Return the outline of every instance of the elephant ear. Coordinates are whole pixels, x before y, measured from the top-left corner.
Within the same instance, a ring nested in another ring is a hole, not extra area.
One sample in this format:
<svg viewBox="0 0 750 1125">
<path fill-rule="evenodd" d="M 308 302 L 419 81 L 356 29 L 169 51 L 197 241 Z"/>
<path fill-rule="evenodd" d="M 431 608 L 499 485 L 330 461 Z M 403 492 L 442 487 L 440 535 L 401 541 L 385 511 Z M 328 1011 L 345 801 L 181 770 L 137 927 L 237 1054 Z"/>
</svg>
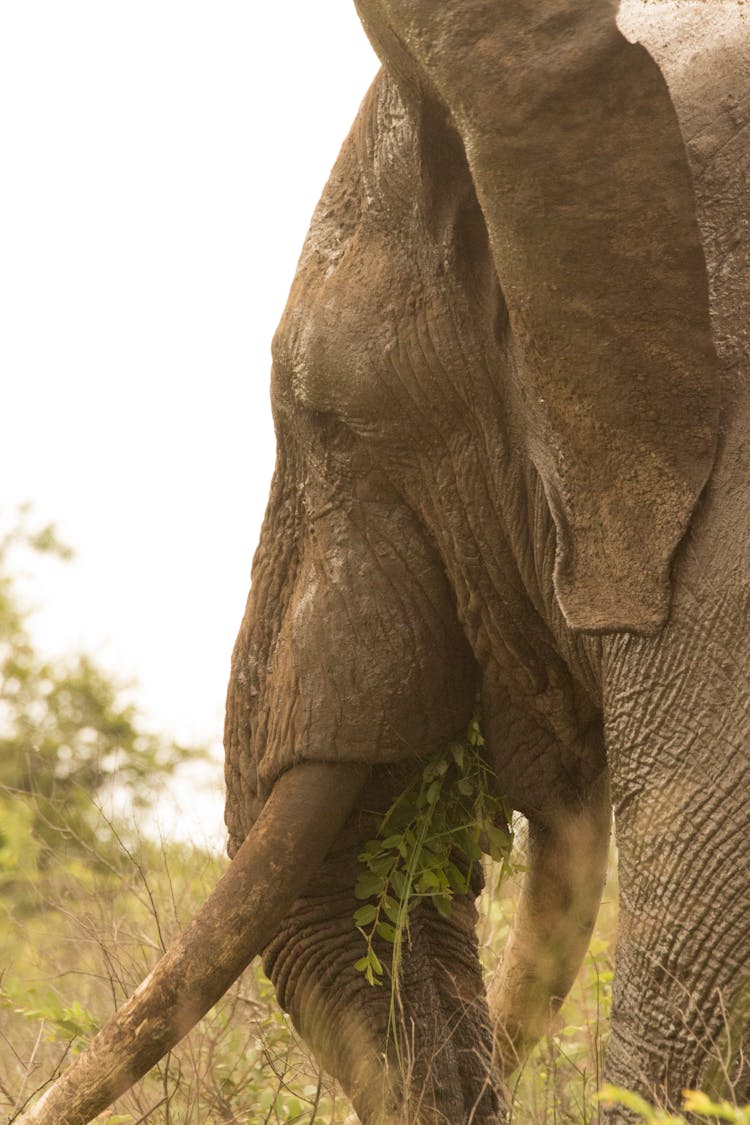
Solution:
<svg viewBox="0 0 750 1125">
<path fill-rule="evenodd" d="M 359 0 L 364 23 L 376 46 L 391 57 L 405 82 L 429 90 L 443 102 L 461 136 L 490 237 L 498 278 L 508 306 L 517 374 L 513 385 L 530 455 L 542 479 L 557 528 L 556 595 L 569 625 L 576 630 L 655 632 L 669 612 L 671 560 L 714 462 L 718 425 L 718 366 L 710 331 L 707 277 L 685 149 L 667 87 L 654 61 L 640 45 L 628 43 L 616 28 L 614 0 L 460 0 Z"/>
</svg>

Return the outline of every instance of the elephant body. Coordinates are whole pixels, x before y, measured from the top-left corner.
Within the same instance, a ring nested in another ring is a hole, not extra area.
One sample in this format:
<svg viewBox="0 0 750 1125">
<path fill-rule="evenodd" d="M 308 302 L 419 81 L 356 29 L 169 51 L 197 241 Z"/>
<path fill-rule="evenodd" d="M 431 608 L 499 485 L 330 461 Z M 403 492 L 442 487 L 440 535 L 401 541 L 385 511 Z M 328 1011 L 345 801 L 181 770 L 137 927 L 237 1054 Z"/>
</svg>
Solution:
<svg viewBox="0 0 750 1125">
<path fill-rule="evenodd" d="M 362 20 L 382 62 L 316 210 L 273 348 L 272 398 L 277 436 L 277 465 L 230 678 L 225 735 L 230 869 L 189 929 L 75 1064 L 24 1119 L 31 1125 L 82 1125 L 141 1074 L 198 1019 L 254 954 L 261 951 L 281 1002 L 325 1067 L 338 1077 L 366 1125 L 492 1125 L 507 1119 L 506 1081 L 561 1003 L 585 954 L 604 880 L 612 809 L 619 856 L 620 914 L 607 1078 L 671 1108 L 688 1085 L 750 1099 L 750 359 L 747 310 L 750 296 L 750 50 L 740 2 L 626 0 L 616 29 L 617 0 L 356 0 Z M 479 872 L 445 918 L 425 902 L 415 908 L 393 1013 L 388 988 L 371 987 L 355 968 L 363 943 L 353 923 L 358 852 L 417 767 L 464 732 L 479 697 L 493 788 L 529 822 L 528 867 L 508 944 L 487 997 L 474 932 Z"/>
<path fill-rule="evenodd" d="M 276 478 L 230 684 L 227 735 L 228 826 L 236 848 L 280 773 L 306 758 L 402 764 L 437 751 L 466 727 L 477 689 L 497 788 L 537 831 L 595 802 L 610 773 L 623 887 L 610 1077 L 672 1104 L 684 1085 L 711 1080 L 721 1051 L 739 1091 L 738 1043 L 726 1041 L 727 1011 L 740 1001 L 750 946 L 742 908 L 748 899 L 748 818 L 740 810 L 748 792 L 748 506 L 746 329 L 737 322 L 748 292 L 745 199 L 747 163 L 740 94 L 726 93 L 731 65 L 718 59 L 731 43 L 739 61 L 735 12 L 723 9 L 705 40 L 704 4 L 683 12 L 660 11 L 665 24 L 632 5 L 623 22 L 671 45 L 660 60 L 672 81 L 693 171 L 712 288 L 714 330 L 723 363 L 724 431 L 712 478 L 673 566 L 671 620 L 654 638 L 604 630 L 600 636 L 571 627 L 560 607 L 553 579 L 557 532 L 548 494 L 530 451 L 524 357 L 499 283 L 486 223 L 462 141 L 442 104 L 423 91 L 415 98 L 385 66 L 367 95 L 314 215 L 274 346 L 273 400 L 279 447 Z M 356 983 L 352 852 L 347 889 L 334 880 L 340 911 L 319 906 L 318 961 L 329 966 L 328 1021 L 377 1007 L 366 986 L 340 989 L 343 978 Z M 285 979 L 281 1000 L 348 1089 L 366 1120 L 380 1120 L 377 1109 L 358 1096 L 360 1071 L 337 1057 L 328 1035 L 305 1019 L 304 987 L 297 998 Z M 315 941 L 306 901 L 307 928 L 288 926 L 286 961 Z M 415 1000 L 414 1021 L 423 1025 L 436 1010 Z M 442 1120 L 459 1120 L 469 1112 L 443 1102 Z M 267 963 L 277 965 L 279 939 Z"/>
<path fill-rule="evenodd" d="M 479 205 L 458 139 L 428 105 L 420 118 L 403 103 L 394 80 L 383 70 L 368 94 L 316 211 L 274 347 L 273 400 L 279 450 L 273 493 L 255 564 L 250 600 L 233 659 L 227 714 L 227 820 L 233 854 L 282 772 L 305 760 L 348 760 L 402 767 L 436 752 L 466 729 L 479 690 L 485 734 L 499 793 L 536 823 L 582 801 L 606 770 L 596 689 L 598 656 L 569 634 L 561 651 L 554 630 L 564 630 L 550 582 L 555 533 L 541 486 L 516 434 L 512 342 Z M 354 967 L 363 943 L 352 922 L 357 852 L 376 827 L 368 818 L 352 843 L 342 843 L 266 953 L 266 968 L 304 1037 L 345 1085 L 364 1120 L 377 1120 L 388 1101 L 380 1075 L 364 1077 L 386 1042 L 389 996 L 374 993 Z M 415 1031 L 420 1111 L 410 1108 L 415 1120 L 462 1121 L 477 1103 L 475 1122 L 499 1120 L 499 1098 L 492 1085 L 483 1098 L 492 1041 L 473 932 L 474 908 L 467 901 L 449 922 L 421 910 L 406 968 L 406 1006 Z M 457 946 L 466 949 L 465 980 L 456 986 Z M 364 807 L 379 807 L 368 790 Z"/>
</svg>

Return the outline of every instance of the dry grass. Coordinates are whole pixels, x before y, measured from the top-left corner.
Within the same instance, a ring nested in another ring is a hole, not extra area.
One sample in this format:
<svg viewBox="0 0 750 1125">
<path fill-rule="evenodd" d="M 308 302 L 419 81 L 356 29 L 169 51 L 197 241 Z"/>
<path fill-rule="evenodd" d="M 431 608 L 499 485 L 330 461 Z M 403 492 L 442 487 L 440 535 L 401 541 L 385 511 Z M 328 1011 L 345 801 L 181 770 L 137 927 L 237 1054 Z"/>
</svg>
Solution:
<svg viewBox="0 0 750 1125">
<path fill-rule="evenodd" d="M 0 1109 L 12 1120 L 25 1102 L 80 1050 L 87 1036 L 129 994 L 216 881 L 222 859 L 186 845 L 120 842 L 119 858 L 97 863 L 78 857 L 2 885 L 0 896 L 0 955 L 5 968 L 0 981 Z M 230 1125 L 290 1122 L 343 1125 L 354 1120 L 349 1103 L 326 1076 L 320 1073 L 275 1003 L 271 988 L 257 965 L 250 968 L 205 1019 L 142 1083 L 99 1120 L 108 1124 Z M 513 1121 L 520 1125 L 590 1121 L 595 1111 L 594 1093 L 599 1085 L 609 1010 L 614 924 L 614 889 L 609 887 L 590 952 L 568 1001 L 515 1083 Z M 484 898 L 480 938 L 487 967 L 491 969 L 503 946 L 513 909 L 513 882 L 496 894 L 491 870 Z"/>
<path fill-rule="evenodd" d="M 616 871 L 613 853 L 601 908 L 588 953 L 566 1002 L 552 1021 L 547 1036 L 532 1053 L 520 1072 L 513 1077 L 511 1125 L 569 1125 L 596 1121 L 598 1112 L 595 1095 L 602 1082 L 604 1053 L 609 1024 L 616 924 Z M 506 881 L 498 892 L 490 869 L 482 904 L 480 935 L 486 969 L 490 972 L 502 951 L 509 930 L 520 877 Z"/>
</svg>

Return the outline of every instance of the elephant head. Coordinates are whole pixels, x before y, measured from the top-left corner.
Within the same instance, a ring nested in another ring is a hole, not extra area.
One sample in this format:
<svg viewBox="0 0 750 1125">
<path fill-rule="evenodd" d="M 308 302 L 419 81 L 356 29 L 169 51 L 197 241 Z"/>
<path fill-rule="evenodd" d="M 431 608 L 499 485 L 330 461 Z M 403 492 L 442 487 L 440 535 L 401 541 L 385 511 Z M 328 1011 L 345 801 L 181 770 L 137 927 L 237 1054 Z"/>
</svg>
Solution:
<svg viewBox="0 0 750 1125">
<path fill-rule="evenodd" d="M 748 895 L 750 754 L 747 515 L 747 348 L 739 313 L 750 287 L 746 244 L 734 235 L 748 163 L 738 100 L 726 109 L 717 54 L 688 18 L 672 38 L 687 43 L 700 83 L 674 71 L 694 167 L 697 205 L 681 131 L 663 75 L 648 52 L 619 33 L 613 0 L 462 0 L 357 0 L 362 20 L 383 62 L 317 208 L 274 345 L 273 398 L 278 447 L 276 471 L 229 685 L 225 744 L 231 867 L 196 920 L 84 1054 L 23 1120 L 71 1125 L 88 1120 L 159 1058 L 261 950 L 281 1002 L 325 1065 L 341 1079 L 364 1122 L 502 1121 L 504 1078 L 529 1049 L 566 992 L 585 951 L 603 881 L 612 797 L 620 852 L 622 922 L 609 1067 L 611 1078 L 672 1103 L 683 1086 L 716 1077 L 708 1056 L 718 1042 L 724 1081 L 746 1085 L 743 999 L 750 941 L 742 907 Z M 529 865 L 519 909 L 487 1006 L 473 933 L 473 892 L 457 897 L 448 919 L 420 906 L 403 968 L 400 1027 L 410 1066 L 397 1068 L 386 1046 L 387 998 L 355 972 L 354 865 L 363 840 L 415 765 L 463 732 L 479 692 L 493 785 L 530 824 Z M 712 338 L 704 245 L 708 254 L 719 365 Z"/>
</svg>

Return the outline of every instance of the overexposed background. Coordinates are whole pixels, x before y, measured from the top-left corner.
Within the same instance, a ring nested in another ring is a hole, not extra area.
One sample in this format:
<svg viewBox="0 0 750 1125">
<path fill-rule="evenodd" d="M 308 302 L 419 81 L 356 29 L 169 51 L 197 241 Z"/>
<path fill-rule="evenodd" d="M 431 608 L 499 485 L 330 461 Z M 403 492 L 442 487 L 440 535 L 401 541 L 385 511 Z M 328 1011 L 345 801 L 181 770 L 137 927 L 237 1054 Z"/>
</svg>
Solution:
<svg viewBox="0 0 750 1125">
<path fill-rule="evenodd" d="M 150 722 L 183 741 L 219 742 L 230 652 L 240 620 L 273 463 L 273 436 L 268 399 L 270 341 L 284 303 L 313 207 L 377 64 L 349 0 L 252 5 L 238 0 L 66 0 L 8 0 L 0 8 L 0 521 L 9 522 L 16 504 L 32 500 L 38 520 L 54 520 L 78 556 L 70 566 L 41 562 L 31 577 L 38 642 L 50 653 L 85 647 L 122 678 L 139 681 L 138 699 Z M 221 814 L 209 795 L 211 777 L 181 793 L 188 832 Z"/>
</svg>

